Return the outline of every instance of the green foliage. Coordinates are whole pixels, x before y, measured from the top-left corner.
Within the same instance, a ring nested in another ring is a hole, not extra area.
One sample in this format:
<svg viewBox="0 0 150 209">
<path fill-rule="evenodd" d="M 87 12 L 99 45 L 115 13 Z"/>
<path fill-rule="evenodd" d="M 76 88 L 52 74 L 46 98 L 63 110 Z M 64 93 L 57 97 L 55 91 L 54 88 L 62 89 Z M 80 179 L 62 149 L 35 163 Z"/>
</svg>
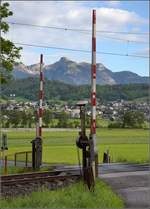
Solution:
<svg viewBox="0 0 150 209">
<path fill-rule="evenodd" d="M 144 113 L 139 111 L 129 111 L 125 112 L 125 113 L 123 117 L 123 127 L 134 128 L 141 128 L 143 126 L 144 122 Z"/>
<path fill-rule="evenodd" d="M 16 60 L 20 58 L 20 54 L 19 54 L 21 49 L 22 49 L 21 47 L 17 47 L 9 40 L 5 39 L 2 37 L 0 37 L 1 51 L 0 57 L 1 63 L 0 63 L 2 67 L 1 66 L 0 79 L 1 83 L 6 83 L 9 78 L 10 78 L 10 71 L 14 70 L 13 69 L 13 66 Z M 9 30 L 9 26 L 8 23 L 6 23 L 3 19 L 7 18 L 8 17 L 13 15 L 12 11 L 9 11 L 9 5 L 8 3 L 4 3 L 1 5 L 0 6 L 1 28 L 2 33 L 6 34 Z"/>
<path fill-rule="evenodd" d="M 90 85 L 76 86 L 71 85 L 63 83 L 64 82 L 45 80 L 44 87 L 44 99 L 48 101 L 50 100 L 59 103 L 63 103 L 63 101 L 78 101 L 84 99 L 88 100 L 90 97 Z M 97 85 L 97 100 L 100 100 L 101 102 L 110 101 L 121 99 L 129 100 L 133 100 L 137 98 L 148 97 L 148 84 L 130 84 L 126 85 L 118 85 L 110 86 L 106 85 L 106 86 Z M 16 94 L 17 97 L 34 101 L 37 101 L 38 95 L 39 83 L 39 79 L 37 78 L 26 78 L 28 79 L 23 79 L 13 80 L 8 84 L 2 86 L 2 95 L 8 98 L 11 93 Z"/>
<path fill-rule="evenodd" d="M 51 110 L 47 109 L 45 111 L 44 109 L 43 116 L 43 121 L 45 125 L 45 127 L 49 127 L 50 122 L 52 122 L 53 116 L 53 112 Z"/>
<path fill-rule="evenodd" d="M 118 122 L 112 122 L 108 124 L 108 128 L 122 128 L 122 123 Z"/>
<path fill-rule="evenodd" d="M 49 191 L 49 190 L 45 188 L 41 189 L 37 192 L 33 192 L 33 193 L 29 195 L 24 197 L 20 197 L 12 199 L 6 200 L 2 200 L 0 201 L 2 209 L 3 208 L 123 208 L 124 206 L 123 200 L 122 200 L 114 193 L 113 192 L 109 186 L 108 186 L 103 182 L 99 180 L 97 180 L 94 192 L 89 192 L 89 191 L 85 185 L 81 182 L 76 183 L 65 188 L 60 189 L 53 191 Z"/>
<path fill-rule="evenodd" d="M 9 16 L 12 16 L 13 14 L 11 10 L 10 12 L 8 8 L 9 4 L 8 3 L 4 3 L 0 6 L 0 10 L 1 24 L 1 31 L 4 33 L 8 32 L 9 28 L 8 24 L 7 23 L 3 21 L 3 18 L 5 18 Z"/>
<path fill-rule="evenodd" d="M 7 174 L 15 174 L 24 173 L 33 172 L 33 171 L 32 167 L 21 167 L 13 166 L 9 166 L 7 169 Z M 47 171 L 51 169 L 48 167 L 42 167 L 41 166 L 40 171 Z M 3 166 L 0 170 L 0 175 L 5 175 L 4 167 Z M 22 161 L 25 162 L 25 159 Z M 11 160 L 13 159 L 11 158 L 10 158 Z"/>
<path fill-rule="evenodd" d="M 68 127 L 68 123 L 69 115 L 63 111 L 61 112 L 60 112 L 58 120 L 58 127 L 62 128 L 61 127 L 67 128 Z"/>
<path fill-rule="evenodd" d="M 36 112 L 29 110 L 28 111 L 26 110 L 19 111 L 19 110 L 6 110 L 2 111 L 2 119 L 3 117 L 2 123 L 2 127 L 7 128 L 11 127 L 18 128 L 18 127 L 23 128 L 29 127 L 29 128 L 33 127 L 31 126 L 36 123 Z"/>
</svg>

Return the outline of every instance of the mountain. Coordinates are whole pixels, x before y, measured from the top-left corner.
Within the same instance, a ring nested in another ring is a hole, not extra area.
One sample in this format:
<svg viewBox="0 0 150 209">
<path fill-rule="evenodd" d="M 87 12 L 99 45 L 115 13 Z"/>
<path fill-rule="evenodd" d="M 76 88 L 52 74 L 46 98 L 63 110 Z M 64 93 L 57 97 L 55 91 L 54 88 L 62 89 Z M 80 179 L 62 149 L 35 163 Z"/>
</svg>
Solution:
<svg viewBox="0 0 150 209">
<path fill-rule="evenodd" d="M 24 78 L 31 77 L 35 76 L 39 74 L 39 69 L 40 65 L 38 64 L 31 65 L 29 66 L 25 66 L 24 64 L 20 63 L 18 65 L 17 63 L 14 67 L 13 72 L 13 76 L 18 79 L 19 78 Z"/>
<path fill-rule="evenodd" d="M 60 60 L 50 65 L 45 65 L 43 69 L 44 75 L 48 80 L 56 80 L 61 81 L 65 83 L 71 84 L 78 85 L 90 84 L 91 80 L 91 64 L 85 62 L 77 63 L 65 57 L 61 57 Z M 97 66 L 97 84 L 104 85 L 106 84 L 111 85 L 120 84 L 141 83 L 148 83 L 148 77 L 143 77 L 138 75 L 138 74 L 128 71 L 117 72 L 113 72 L 100 63 L 98 63 Z M 18 64 L 14 66 L 13 76 L 17 79 L 20 78 L 34 77 L 38 76 L 39 72 L 39 64 L 29 65 L 31 66 L 26 66 L 23 64 Z"/>
</svg>

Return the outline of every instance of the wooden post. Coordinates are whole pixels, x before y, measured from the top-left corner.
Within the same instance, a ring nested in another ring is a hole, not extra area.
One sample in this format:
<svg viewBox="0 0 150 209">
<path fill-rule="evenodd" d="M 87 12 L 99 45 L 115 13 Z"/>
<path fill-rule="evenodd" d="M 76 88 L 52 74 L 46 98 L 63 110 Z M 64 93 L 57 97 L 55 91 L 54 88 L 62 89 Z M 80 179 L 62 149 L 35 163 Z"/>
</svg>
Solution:
<svg viewBox="0 0 150 209">
<path fill-rule="evenodd" d="M 98 177 L 98 152 L 95 152 L 95 177 Z"/>
<path fill-rule="evenodd" d="M 14 156 L 14 164 L 16 167 L 16 160 L 17 156 L 16 158 L 17 153 L 15 153 Z"/>
<path fill-rule="evenodd" d="M 4 175 L 7 175 L 7 156 L 5 156 L 4 161 L 5 161 L 4 166 Z"/>
<path fill-rule="evenodd" d="M 25 161 L 26 165 L 26 169 L 27 168 L 28 158 L 28 153 L 26 151 L 26 163 Z"/>
</svg>

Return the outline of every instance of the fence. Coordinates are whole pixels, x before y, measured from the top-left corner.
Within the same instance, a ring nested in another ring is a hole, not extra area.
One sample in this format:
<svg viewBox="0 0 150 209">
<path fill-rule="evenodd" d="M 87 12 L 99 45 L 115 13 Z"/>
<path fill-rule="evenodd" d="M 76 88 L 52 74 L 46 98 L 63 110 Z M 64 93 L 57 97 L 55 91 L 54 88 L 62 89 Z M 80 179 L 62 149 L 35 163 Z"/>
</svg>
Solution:
<svg viewBox="0 0 150 209">
<path fill-rule="evenodd" d="M 18 152 L 14 154 L 14 164 L 16 167 L 18 163 L 18 165 L 22 164 L 23 165 L 22 163 L 24 163 L 25 167 L 31 166 L 32 160 L 32 151 L 27 151 L 25 152 Z"/>
<path fill-rule="evenodd" d="M 1 162 L 3 163 L 1 163 L 4 169 L 4 174 L 6 175 L 8 172 L 8 168 L 9 164 L 10 166 L 27 167 L 25 168 L 30 167 L 32 167 L 32 151 L 25 151 L 23 152 L 18 152 L 13 154 L 5 155 L 5 157 L 2 153 Z"/>
</svg>

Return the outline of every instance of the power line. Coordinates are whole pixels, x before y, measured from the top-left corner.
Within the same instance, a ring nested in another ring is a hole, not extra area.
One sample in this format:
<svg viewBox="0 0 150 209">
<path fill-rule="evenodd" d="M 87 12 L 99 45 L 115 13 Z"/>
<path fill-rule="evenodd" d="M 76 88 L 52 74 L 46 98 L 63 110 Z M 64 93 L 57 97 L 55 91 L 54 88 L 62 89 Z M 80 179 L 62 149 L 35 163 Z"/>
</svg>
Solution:
<svg viewBox="0 0 150 209">
<path fill-rule="evenodd" d="M 148 42 L 140 41 L 132 40 L 119 38 L 107 36 L 105 35 L 106 36 L 103 35 L 99 35 L 104 38 L 117 40 L 120 41 L 128 42 L 128 43 L 132 42 L 140 44 L 142 43 L 143 44 L 148 44 Z"/>
<path fill-rule="evenodd" d="M 89 50 L 78 49 L 68 48 L 60 47 L 48 46 L 44 45 L 30 44 L 18 42 L 14 42 L 14 44 L 19 45 L 33 47 L 41 48 L 54 49 L 69 51 L 79 52 L 86 53 L 91 53 L 91 51 Z M 138 58 L 144 58 L 148 59 L 149 57 L 150 56 L 145 56 L 130 54 L 124 54 L 118 53 L 108 52 L 98 51 L 95 53 L 100 54 L 108 55 L 121 56 L 131 57 Z"/>
<path fill-rule="evenodd" d="M 17 25 L 28 26 L 32 27 L 45 28 L 59 30 L 69 31 L 82 32 L 82 33 L 85 32 L 89 34 L 90 31 L 91 33 L 91 30 L 85 29 L 76 29 L 63 27 L 49 26 L 36 25 L 32 24 L 25 23 L 9 22 L 7 23 L 14 25 L 12 24 Z M 126 39 L 114 37 L 107 36 L 101 35 L 100 34 L 98 35 L 104 38 L 112 39 L 117 40 L 128 42 L 140 43 L 147 44 L 148 44 L 148 42 L 140 41 Z M 114 33 L 119 34 L 127 34 L 142 35 L 147 35 L 150 33 L 141 33 L 129 32 L 109 31 L 103 31 L 97 30 L 97 33 L 105 33 L 116 34 Z"/>
<path fill-rule="evenodd" d="M 87 32 L 91 32 L 91 30 L 87 29 L 79 29 L 71 28 L 63 27 L 49 26 L 45 26 L 32 24 L 26 23 L 10 22 L 8 21 L 9 24 L 23 25 L 28 26 L 47 28 L 54 29 L 67 30 L 80 31 Z M 116 31 L 109 31 L 101 30 L 97 30 L 97 32 L 102 33 L 113 33 L 124 34 L 128 34 L 143 35 L 147 35 L 150 33 L 146 32 L 132 32 L 128 31 L 130 32 Z"/>
</svg>

